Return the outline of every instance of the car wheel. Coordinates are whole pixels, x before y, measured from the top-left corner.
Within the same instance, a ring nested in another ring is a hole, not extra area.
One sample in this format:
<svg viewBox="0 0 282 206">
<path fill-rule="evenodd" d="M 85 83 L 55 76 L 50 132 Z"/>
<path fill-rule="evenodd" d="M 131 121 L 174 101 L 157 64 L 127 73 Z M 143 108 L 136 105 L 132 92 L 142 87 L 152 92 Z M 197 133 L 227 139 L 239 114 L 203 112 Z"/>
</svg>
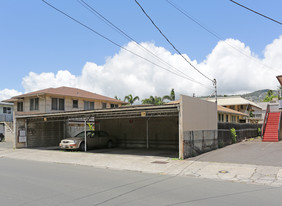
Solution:
<svg viewBox="0 0 282 206">
<path fill-rule="evenodd" d="M 113 146 L 113 145 L 112 141 L 108 141 L 107 144 L 107 148 L 112 148 Z"/>
<path fill-rule="evenodd" d="M 85 142 L 81 142 L 80 146 L 79 147 L 80 152 L 81 151 L 85 151 Z"/>
</svg>

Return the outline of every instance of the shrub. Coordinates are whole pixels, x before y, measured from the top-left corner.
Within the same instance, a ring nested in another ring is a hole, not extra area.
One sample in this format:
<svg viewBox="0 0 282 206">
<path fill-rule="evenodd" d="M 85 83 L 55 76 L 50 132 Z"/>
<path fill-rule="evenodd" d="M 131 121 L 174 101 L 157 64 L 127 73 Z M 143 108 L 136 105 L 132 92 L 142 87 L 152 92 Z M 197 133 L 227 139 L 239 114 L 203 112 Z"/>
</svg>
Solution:
<svg viewBox="0 0 282 206">
<path fill-rule="evenodd" d="M 258 136 L 261 136 L 261 128 L 258 128 Z"/>
<path fill-rule="evenodd" d="M 232 139 L 232 143 L 236 143 L 237 142 L 237 138 L 235 137 L 237 137 L 235 128 L 231 128 L 230 130 Z"/>
</svg>

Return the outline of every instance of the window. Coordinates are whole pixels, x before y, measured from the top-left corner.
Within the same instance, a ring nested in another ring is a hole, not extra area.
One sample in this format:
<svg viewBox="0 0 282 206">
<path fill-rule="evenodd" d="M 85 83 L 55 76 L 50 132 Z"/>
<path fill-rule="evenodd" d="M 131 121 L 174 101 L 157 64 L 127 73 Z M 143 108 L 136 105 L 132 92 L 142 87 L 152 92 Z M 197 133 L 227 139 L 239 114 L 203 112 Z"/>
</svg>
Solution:
<svg viewBox="0 0 282 206">
<path fill-rule="evenodd" d="M 52 98 L 52 102 L 51 109 L 54 110 L 64 110 L 64 99 L 56 98 Z"/>
<path fill-rule="evenodd" d="M 231 107 L 230 105 L 230 109 L 233 109 L 234 111 L 235 107 L 233 104 Z"/>
<path fill-rule="evenodd" d="M 232 122 L 235 123 L 236 121 L 236 116 L 232 116 L 231 119 L 232 117 Z"/>
<path fill-rule="evenodd" d="M 9 107 L 3 107 L 3 113 L 10 114 L 11 114 L 11 108 Z"/>
<path fill-rule="evenodd" d="M 102 103 L 102 107 L 104 110 L 107 106 L 107 103 Z"/>
<path fill-rule="evenodd" d="M 64 110 L 64 99 L 59 99 L 59 110 Z"/>
<path fill-rule="evenodd" d="M 57 100 L 59 99 L 55 98 L 52 98 L 52 104 L 51 109 L 53 110 L 57 110 Z"/>
<path fill-rule="evenodd" d="M 17 111 L 22 112 L 23 112 L 23 102 L 18 102 L 17 105 Z"/>
<path fill-rule="evenodd" d="M 241 110 L 245 109 L 244 108 L 244 106 L 242 105 L 240 105 Z"/>
<path fill-rule="evenodd" d="M 73 100 L 73 108 L 78 108 L 78 100 Z"/>
<path fill-rule="evenodd" d="M 94 102 L 86 101 L 84 101 L 84 110 L 93 110 L 94 108 Z"/>
<path fill-rule="evenodd" d="M 37 110 L 39 110 L 39 98 L 34 98 L 30 99 L 30 111 Z"/>
<path fill-rule="evenodd" d="M 224 114 L 218 114 L 218 121 L 220 122 L 224 122 Z"/>
<path fill-rule="evenodd" d="M 118 108 L 118 104 L 111 104 L 111 108 Z"/>
<path fill-rule="evenodd" d="M 228 115 L 226 115 L 226 122 L 228 122 Z"/>
</svg>

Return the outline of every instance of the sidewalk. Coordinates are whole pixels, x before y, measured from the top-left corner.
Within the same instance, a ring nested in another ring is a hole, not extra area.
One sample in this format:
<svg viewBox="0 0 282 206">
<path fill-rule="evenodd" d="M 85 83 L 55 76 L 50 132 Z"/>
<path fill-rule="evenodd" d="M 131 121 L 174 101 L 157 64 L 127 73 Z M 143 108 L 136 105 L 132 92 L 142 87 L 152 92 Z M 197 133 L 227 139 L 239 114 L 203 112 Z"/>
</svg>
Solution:
<svg viewBox="0 0 282 206">
<path fill-rule="evenodd" d="M 119 170 L 127 170 L 148 173 L 155 173 L 167 175 L 193 176 L 202 178 L 206 178 L 220 180 L 225 180 L 237 182 L 275 186 L 282 186 L 282 167 L 268 166 L 246 164 L 226 163 L 211 162 L 192 160 L 179 160 L 167 157 L 133 155 L 98 153 L 68 152 L 57 150 L 20 149 L 16 150 L 10 149 L 2 149 L 0 152 L 0 158 L 10 158 L 55 163 L 80 165 Z"/>
</svg>

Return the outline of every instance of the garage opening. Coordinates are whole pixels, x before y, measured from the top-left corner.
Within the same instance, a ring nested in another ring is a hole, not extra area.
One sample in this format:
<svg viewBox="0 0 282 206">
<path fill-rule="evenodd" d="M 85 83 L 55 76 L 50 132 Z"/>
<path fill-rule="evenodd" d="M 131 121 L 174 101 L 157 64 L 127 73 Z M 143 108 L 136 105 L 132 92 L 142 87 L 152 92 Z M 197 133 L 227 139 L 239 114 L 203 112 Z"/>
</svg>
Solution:
<svg viewBox="0 0 282 206">
<path fill-rule="evenodd" d="M 162 106 L 150 106 L 134 107 L 100 110 L 65 113 L 57 114 L 33 115 L 23 118 L 17 119 L 17 125 L 18 129 L 26 129 L 26 142 L 20 142 L 18 136 L 17 148 L 25 147 L 32 148 L 58 146 L 61 140 L 65 138 L 72 137 L 85 129 L 85 120 L 89 121 L 91 119 L 92 123 L 95 123 L 95 130 L 100 131 L 105 131 L 116 138 L 116 144 L 114 149 L 94 149 L 89 152 L 120 153 L 142 155 L 163 155 L 167 156 L 174 154 L 173 156 L 178 157 L 179 139 L 179 130 L 178 109 L 176 105 L 164 105 Z"/>
</svg>

